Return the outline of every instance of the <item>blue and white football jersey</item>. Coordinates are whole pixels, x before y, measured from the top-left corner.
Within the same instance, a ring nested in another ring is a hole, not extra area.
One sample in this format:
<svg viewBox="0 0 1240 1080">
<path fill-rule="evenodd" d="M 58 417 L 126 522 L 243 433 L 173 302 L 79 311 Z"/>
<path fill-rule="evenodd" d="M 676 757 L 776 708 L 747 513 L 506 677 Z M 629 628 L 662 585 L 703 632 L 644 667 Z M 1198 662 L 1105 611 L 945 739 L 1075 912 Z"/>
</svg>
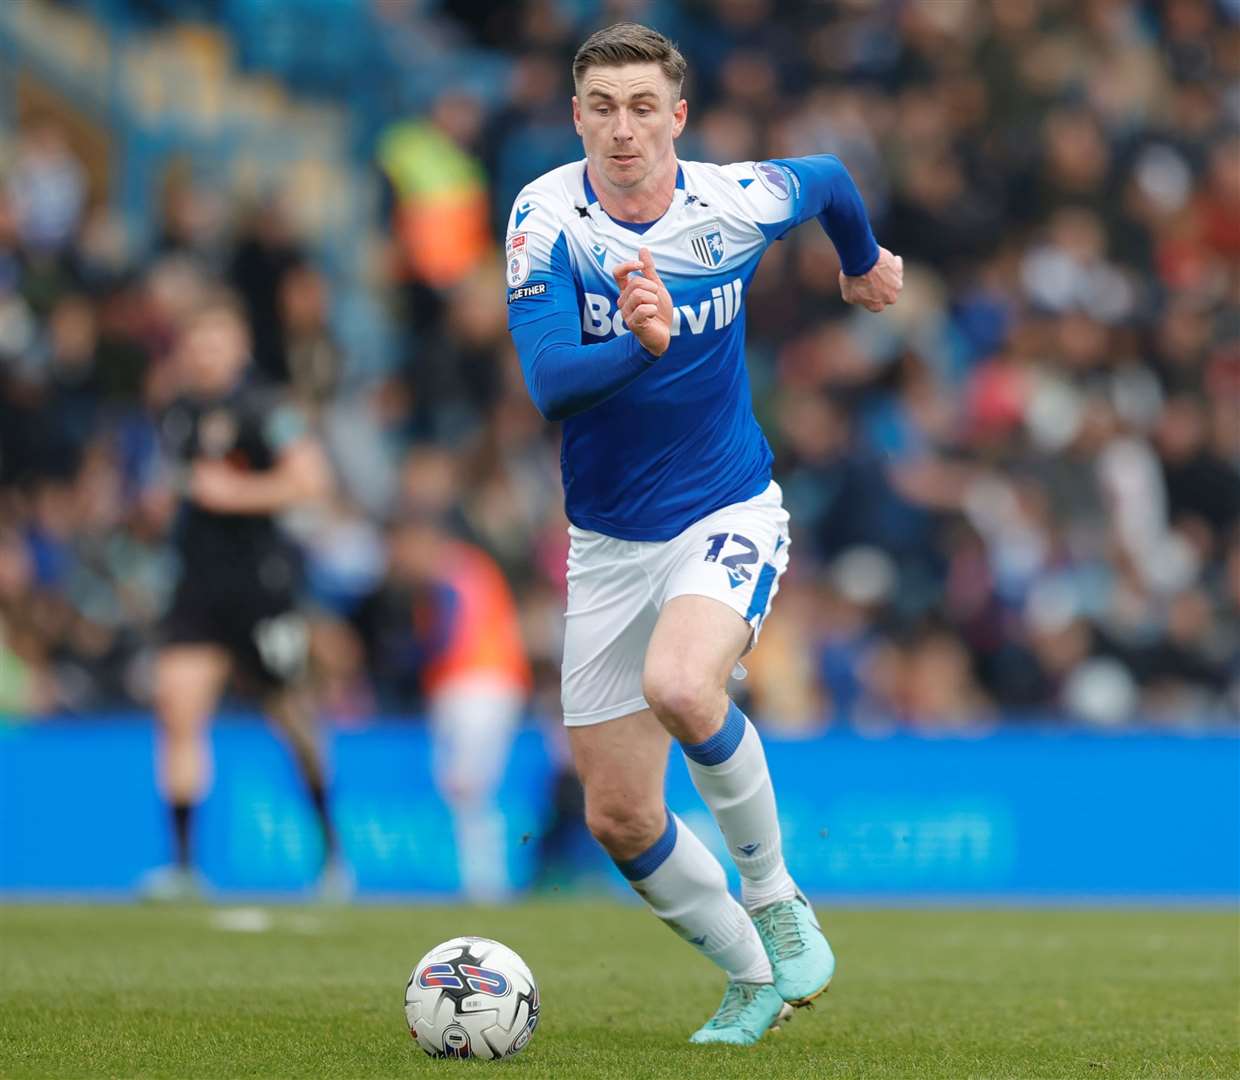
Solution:
<svg viewBox="0 0 1240 1080">
<path fill-rule="evenodd" d="M 509 324 L 533 400 L 547 418 L 564 420 L 561 460 L 567 515 L 575 525 L 621 539 L 666 541 L 714 510 L 755 496 L 769 484 L 772 453 L 754 417 L 744 354 L 744 296 L 765 248 L 794 226 L 817 215 L 837 245 L 846 274 L 865 273 L 879 255 L 856 188 L 837 158 L 823 157 L 718 165 L 682 161 L 672 202 L 664 216 L 645 226 L 615 221 L 598 205 L 582 160 L 548 172 L 525 188 L 513 204 L 506 241 Z M 646 351 L 622 322 L 613 267 L 634 259 L 640 247 L 648 247 L 674 306 L 670 348 L 659 358 Z"/>
</svg>

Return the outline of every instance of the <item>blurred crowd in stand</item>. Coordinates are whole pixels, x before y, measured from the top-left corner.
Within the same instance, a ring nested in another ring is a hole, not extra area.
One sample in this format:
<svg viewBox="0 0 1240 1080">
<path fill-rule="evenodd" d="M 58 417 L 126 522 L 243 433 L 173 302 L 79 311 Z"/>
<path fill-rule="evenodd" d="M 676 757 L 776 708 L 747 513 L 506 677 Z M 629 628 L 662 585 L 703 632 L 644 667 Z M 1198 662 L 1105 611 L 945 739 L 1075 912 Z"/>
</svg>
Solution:
<svg viewBox="0 0 1240 1080">
<path fill-rule="evenodd" d="M 419 702 L 398 667 L 366 666 L 355 615 L 386 591 L 388 511 L 398 504 L 428 505 L 497 561 L 517 596 L 539 712 L 555 719 L 566 538 L 558 471 L 558 432 L 530 406 L 507 332 L 499 245 L 514 194 L 538 173 L 581 155 L 569 118 L 571 53 L 590 29 L 622 17 L 650 22 L 676 39 L 691 64 L 683 158 L 722 162 L 834 152 L 861 185 L 880 243 L 905 257 L 905 296 L 881 317 L 841 304 L 833 248 L 812 222 L 769 250 L 748 295 L 748 343 L 755 402 L 793 521 L 792 563 L 739 696 L 768 729 L 965 729 L 1024 719 L 1181 727 L 1237 723 L 1240 685 L 1240 2 L 1229 0 L 871 0 L 490 4 L 372 0 L 391 69 L 426 50 L 485 52 L 507 82 L 495 99 L 445 81 L 425 110 L 393 118 L 365 148 L 367 167 L 381 178 L 383 262 L 376 284 L 401 335 L 398 361 L 386 376 L 356 380 L 333 328 L 334 286 L 312 246 L 290 228 L 277 197 L 244 207 L 170 169 L 149 244 L 127 237 L 89 182 L 80 151 L 53 117 L 31 114 L 0 138 L 0 714 L 75 712 L 149 701 L 151 633 L 176 573 L 166 538 L 177 506 L 157 437 L 158 413 L 176 391 L 173 356 L 178 320 L 216 279 L 236 289 L 251 319 L 256 375 L 284 386 L 317 426 L 341 477 L 333 503 L 289 521 L 306 549 L 316 671 L 326 711 L 342 724 Z M 387 619 L 385 634 L 417 636 L 412 620 Z"/>
</svg>

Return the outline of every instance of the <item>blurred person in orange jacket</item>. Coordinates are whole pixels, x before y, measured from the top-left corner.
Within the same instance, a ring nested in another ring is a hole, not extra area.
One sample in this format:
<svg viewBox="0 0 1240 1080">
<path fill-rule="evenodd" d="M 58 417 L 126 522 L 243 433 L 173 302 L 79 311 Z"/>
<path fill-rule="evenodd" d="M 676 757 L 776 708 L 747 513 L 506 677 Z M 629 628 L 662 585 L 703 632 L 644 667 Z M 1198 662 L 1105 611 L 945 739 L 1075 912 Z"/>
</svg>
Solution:
<svg viewBox="0 0 1240 1080">
<path fill-rule="evenodd" d="M 435 327 L 442 314 L 443 294 L 469 277 L 490 255 L 494 244 L 490 229 L 486 173 L 472 149 L 481 132 L 483 115 L 480 103 L 468 93 L 449 89 L 439 96 L 426 116 L 399 120 L 385 128 L 378 142 L 377 157 L 390 209 L 398 276 L 406 285 L 406 311 L 416 334 Z"/>
<path fill-rule="evenodd" d="M 509 891 L 504 818 L 495 797 L 507 763 L 510 746 L 533 684 L 514 599 L 498 565 L 485 551 L 452 535 L 441 511 L 413 502 L 400 509 L 390 528 L 388 579 L 383 590 L 362 606 L 357 618 L 377 675 L 389 672 L 401 683 L 415 677 L 431 728 L 434 783 L 453 815 L 462 891 L 472 900 L 501 900 Z"/>
</svg>

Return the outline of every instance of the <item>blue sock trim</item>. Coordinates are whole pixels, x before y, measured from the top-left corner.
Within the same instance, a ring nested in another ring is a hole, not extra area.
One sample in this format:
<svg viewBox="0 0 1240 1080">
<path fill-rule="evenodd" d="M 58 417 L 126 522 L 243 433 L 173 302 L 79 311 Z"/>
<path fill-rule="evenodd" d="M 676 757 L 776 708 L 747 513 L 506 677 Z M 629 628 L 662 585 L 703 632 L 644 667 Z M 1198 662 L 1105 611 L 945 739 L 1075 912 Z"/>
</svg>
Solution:
<svg viewBox="0 0 1240 1080">
<path fill-rule="evenodd" d="M 662 835 L 652 846 L 631 860 L 614 860 L 621 873 L 630 881 L 636 881 L 648 877 L 664 863 L 671 854 L 676 842 L 677 834 L 676 820 L 669 810 L 667 814 L 667 825 Z"/>
<path fill-rule="evenodd" d="M 727 760 L 736 750 L 745 734 L 747 718 L 734 702 L 729 702 L 729 710 L 719 731 L 701 744 L 682 744 L 682 750 L 690 759 L 699 764 L 707 766 L 717 765 Z"/>
</svg>

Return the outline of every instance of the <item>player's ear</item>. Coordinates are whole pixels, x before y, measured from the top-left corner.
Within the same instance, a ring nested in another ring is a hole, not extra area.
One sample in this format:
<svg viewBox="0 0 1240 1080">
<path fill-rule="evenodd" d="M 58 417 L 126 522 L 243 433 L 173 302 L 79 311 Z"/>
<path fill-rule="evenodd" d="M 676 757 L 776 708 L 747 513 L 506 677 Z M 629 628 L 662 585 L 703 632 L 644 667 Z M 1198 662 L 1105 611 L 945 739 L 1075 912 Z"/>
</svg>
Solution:
<svg viewBox="0 0 1240 1080">
<path fill-rule="evenodd" d="M 574 125 L 577 133 L 580 136 L 584 134 L 582 123 L 580 102 L 578 97 L 574 95 L 571 100 Z"/>
<path fill-rule="evenodd" d="M 678 138 L 683 131 L 687 121 L 687 112 L 688 108 L 687 101 L 682 97 L 675 106 L 673 112 L 673 125 L 672 132 L 673 138 Z"/>
</svg>

